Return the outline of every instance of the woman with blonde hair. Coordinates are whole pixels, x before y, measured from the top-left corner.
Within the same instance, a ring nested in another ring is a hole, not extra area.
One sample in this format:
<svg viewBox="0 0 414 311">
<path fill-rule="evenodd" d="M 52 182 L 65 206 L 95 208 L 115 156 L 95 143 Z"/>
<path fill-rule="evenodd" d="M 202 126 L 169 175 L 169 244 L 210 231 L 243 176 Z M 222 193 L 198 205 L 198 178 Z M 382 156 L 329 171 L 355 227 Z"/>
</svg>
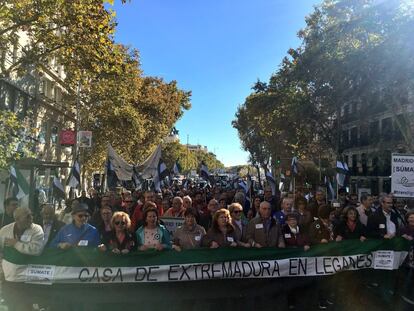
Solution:
<svg viewBox="0 0 414 311">
<path fill-rule="evenodd" d="M 112 230 L 102 242 L 104 243 L 99 246 L 100 251 L 106 251 L 108 250 L 116 254 L 126 254 L 132 251 L 136 250 L 137 244 L 136 238 L 135 234 L 130 232 L 131 225 L 131 221 L 129 215 L 124 212 L 115 212 L 112 217 L 110 223 Z"/>
</svg>

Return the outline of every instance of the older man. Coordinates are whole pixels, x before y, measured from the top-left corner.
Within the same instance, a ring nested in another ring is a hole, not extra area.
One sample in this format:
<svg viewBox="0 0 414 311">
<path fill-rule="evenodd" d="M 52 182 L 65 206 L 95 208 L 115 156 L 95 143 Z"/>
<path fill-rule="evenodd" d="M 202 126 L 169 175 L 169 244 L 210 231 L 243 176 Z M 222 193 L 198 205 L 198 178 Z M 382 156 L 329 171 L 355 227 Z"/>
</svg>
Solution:
<svg viewBox="0 0 414 311">
<path fill-rule="evenodd" d="M 287 213 L 288 214 L 292 212 L 293 204 L 293 199 L 291 198 L 283 198 L 281 205 L 281 210 L 275 213 L 275 218 L 278 222 L 280 226 L 283 226 L 285 223 Z"/>
<path fill-rule="evenodd" d="M 66 224 L 63 222 L 58 220 L 55 213 L 55 209 L 53 205 L 45 203 L 40 206 L 41 210 L 40 209 L 41 218 L 38 224 L 42 227 L 44 234 L 44 243 L 46 247 L 54 238 L 59 231 Z"/>
<path fill-rule="evenodd" d="M 88 223 L 89 214 L 88 211 L 88 207 L 85 203 L 81 203 L 72 210 L 73 223 L 64 226 L 58 233 L 49 246 L 62 249 L 68 249 L 72 247 L 85 247 L 87 246 L 92 247 L 96 247 L 99 245 L 100 241 L 99 233 L 97 229 Z"/>
<path fill-rule="evenodd" d="M 21 253 L 29 255 L 40 255 L 43 249 L 44 234 L 41 226 L 33 223 L 33 216 L 29 208 L 19 207 L 14 212 L 14 216 L 15 222 L 7 225 L 0 229 L 0 247 L 2 248 L 6 246 L 14 248 Z"/>
<path fill-rule="evenodd" d="M 271 206 L 269 202 L 265 201 L 261 203 L 259 209 L 259 217 L 253 218 L 248 224 L 246 237 L 248 242 L 250 243 L 252 247 L 260 248 L 265 247 L 274 247 L 285 248 L 285 243 L 283 237 L 281 234 L 281 230 L 275 219 L 271 217 Z"/>
<path fill-rule="evenodd" d="M 178 197 L 174 197 L 172 203 L 172 207 L 167 210 L 164 214 L 164 216 L 169 217 L 173 217 L 180 218 L 184 217 L 185 208 L 184 208 L 183 204 L 183 200 L 181 197 L 177 196 Z"/>
</svg>

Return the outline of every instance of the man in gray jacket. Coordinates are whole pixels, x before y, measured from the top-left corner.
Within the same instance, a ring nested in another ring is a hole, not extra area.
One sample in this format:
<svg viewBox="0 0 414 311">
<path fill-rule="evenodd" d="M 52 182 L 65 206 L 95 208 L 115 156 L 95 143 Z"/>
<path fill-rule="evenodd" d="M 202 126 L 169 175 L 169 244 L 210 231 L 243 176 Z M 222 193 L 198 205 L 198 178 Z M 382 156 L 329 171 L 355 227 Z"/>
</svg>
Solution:
<svg viewBox="0 0 414 311">
<path fill-rule="evenodd" d="M 259 217 L 253 218 L 248 224 L 246 237 L 248 242 L 253 247 L 259 248 L 266 247 L 274 247 L 285 248 L 285 243 L 280 228 L 275 219 L 271 217 L 271 206 L 269 202 L 265 201 L 261 203 L 259 209 Z"/>
</svg>

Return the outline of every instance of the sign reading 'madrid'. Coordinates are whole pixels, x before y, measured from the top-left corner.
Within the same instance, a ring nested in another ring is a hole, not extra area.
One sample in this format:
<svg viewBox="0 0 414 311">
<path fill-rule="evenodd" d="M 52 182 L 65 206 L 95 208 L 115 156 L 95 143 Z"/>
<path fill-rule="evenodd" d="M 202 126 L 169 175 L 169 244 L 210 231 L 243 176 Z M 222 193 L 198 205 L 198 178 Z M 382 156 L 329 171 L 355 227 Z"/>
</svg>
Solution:
<svg viewBox="0 0 414 311">
<path fill-rule="evenodd" d="M 397 197 L 414 197 L 414 155 L 398 154 L 392 154 L 392 160 L 391 183 L 391 192 Z"/>
<path fill-rule="evenodd" d="M 39 257 L 24 256 L 15 252 L 6 252 L 3 262 L 3 267 L 7 281 L 41 284 L 66 283 L 126 283 L 187 281 L 229 279 L 297 277 L 331 275 L 341 271 L 367 269 L 385 269 L 389 270 L 398 269 L 407 255 L 406 246 L 403 241 L 396 239 L 395 242 L 371 240 L 363 243 L 358 240 L 352 241 L 345 241 L 328 245 L 319 245 L 307 252 L 298 249 L 288 250 L 266 249 L 262 250 L 248 249 L 226 249 L 216 250 L 202 249 L 183 252 L 179 253 L 171 251 L 157 253 L 153 252 L 132 254 L 125 257 L 99 253 L 91 250 L 82 250 L 82 254 L 71 253 L 70 256 L 61 252 L 51 251 Z M 329 255 L 337 253 L 342 255 Z"/>
</svg>

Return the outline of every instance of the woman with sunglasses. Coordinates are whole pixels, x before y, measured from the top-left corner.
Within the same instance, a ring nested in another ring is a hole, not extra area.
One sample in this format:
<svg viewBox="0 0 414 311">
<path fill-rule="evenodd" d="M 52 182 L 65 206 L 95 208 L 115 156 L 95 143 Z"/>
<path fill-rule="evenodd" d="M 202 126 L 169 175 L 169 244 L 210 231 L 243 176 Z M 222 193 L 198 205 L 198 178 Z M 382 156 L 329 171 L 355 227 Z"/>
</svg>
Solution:
<svg viewBox="0 0 414 311">
<path fill-rule="evenodd" d="M 110 234 L 105 237 L 102 241 L 104 243 L 99 246 L 100 251 L 106 251 L 108 250 L 116 254 L 126 254 L 136 249 L 137 243 L 135 235 L 129 231 L 131 225 L 131 221 L 128 214 L 124 212 L 115 212 L 111 220 L 111 226 L 112 230 Z"/>
<path fill-rule="evenodd" d="M 242 205 L 238 203 L 232 203 L 229 207 L 228 209 L 230 213 L 231 218 L 231 222 L 234 228 L 234 231 L 236 235 L 236 239 L 239 246 L 245 247 L 249 247 L 252 245 L 249 243 L 247 243 L 246 237 L 247 227 L 248 223 L 245 217 L 244 217 Z"/>
</svg>

